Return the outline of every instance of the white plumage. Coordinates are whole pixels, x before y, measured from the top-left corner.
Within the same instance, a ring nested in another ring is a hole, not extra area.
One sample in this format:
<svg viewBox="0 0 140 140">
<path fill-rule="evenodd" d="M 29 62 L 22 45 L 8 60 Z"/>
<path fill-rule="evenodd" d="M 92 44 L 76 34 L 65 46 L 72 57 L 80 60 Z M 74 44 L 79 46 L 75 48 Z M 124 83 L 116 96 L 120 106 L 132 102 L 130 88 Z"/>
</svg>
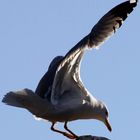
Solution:
<svg viewBox="0 0 140 140">
<path fill-rule="evenodd" d="M 91 32 L 78 43 L 64 56 L 59 56 L 55 57 L 51 63 L 47 72 L 42 78 L 39 83 L 35 92 L 35 94 L 32 90 L 26 89 L 14 92 L 10 92 L 6 94 L 2 101 L 3 102 L 9 105 L 24 108 L 31 112 L 34 115 L 39 118 L 51 121 L 52 123 L 51 129 L 56 132 L 60 133 L 69 138 L 73 139 L 79 137 L 67 128 L 67 122 L 79 119 L 96 119 L 102 121 L 107 127 L 110 131 L 112 130 L 111 126 L 109 122 L 108 110 L 105 104 L 94 97 L 89 92 L 85 87 L 80 77 L 80 64 L 84 54 L 87 50 L 95 48 L 99 48 L 104 41 L 117 31 L 117 29 L 121 26 L 123 22 L 127 17 L 133 10 L 133 8 L 137 5 L 137 1 L 131 0 L 123 3 L 117 6 L 104 15 L 92 29 Z M 65 132 L 55 129 L 54 126 L 56 122 L 65 122 L 64 127 L 68 132 Z"/>
</svg>

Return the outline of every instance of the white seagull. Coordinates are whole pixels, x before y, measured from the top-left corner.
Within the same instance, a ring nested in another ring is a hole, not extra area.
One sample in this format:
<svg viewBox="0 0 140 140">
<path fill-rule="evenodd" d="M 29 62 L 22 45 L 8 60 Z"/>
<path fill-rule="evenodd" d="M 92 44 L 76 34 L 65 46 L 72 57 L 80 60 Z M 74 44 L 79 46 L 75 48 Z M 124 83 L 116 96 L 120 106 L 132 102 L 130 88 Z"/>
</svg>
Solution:
<svg viewBox="0 0 140 140">
<path fill-rule="evenodd" d="M 51 130 L 60 133 L 69 138 L 72 139 L 78 138 L 79 137 L 67 128 L 67 122 L 72 121 L 79 119 L 96 119 L 101 121 L 105 124 L 109 131 L 113 130 L 109 122 L 108 110 L 105 104 L 91 95 L 88 90 L 84 86 L 80 77 L 80 64 L 84 54 L 88 50 L 94 48 L 98 48 L 108 38 L 115 33 L 117 29 L 121 26 L 123 22 L 127 17 L 133 10 L 133 9 L 137 4 L 137 0 L 131 0 L 122 3 L 111 10 L 100 19 L 96 25 L 92 28 L 91 32 L 78 43 L 64 56 L 58 56 L 54 58 L 49 67 L 46 73 L 40 81 L 35 92 L 29 89 L 25 89 L 17 91 L 12 91 L 6 94 L 2 101 L 7 104 L 12 106 L 24 108 L 31 112 L 35 116 L 52 122 Z M 63 132 L 53 127 L 57 122 L 64 122 L 64 127 L 67 132 Z"/>
</svg>

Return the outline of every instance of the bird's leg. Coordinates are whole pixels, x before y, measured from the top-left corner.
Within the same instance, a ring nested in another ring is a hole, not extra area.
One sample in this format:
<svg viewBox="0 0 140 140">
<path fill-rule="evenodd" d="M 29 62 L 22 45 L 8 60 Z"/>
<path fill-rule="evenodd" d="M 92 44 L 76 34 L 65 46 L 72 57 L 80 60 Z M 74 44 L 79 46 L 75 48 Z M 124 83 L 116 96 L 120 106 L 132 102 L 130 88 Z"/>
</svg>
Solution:
<svg viewBox="0 0 140 140">
<path fill-rule="evenodd" d="M 78 136 L 70 130 L 68 129 L 67 124 L 67 120 L 64 125 L 65 130 L 66 130 L 71 134 L 73 135 L 75 139 L 79 137 Z"/>
<path fill-rule="evenodd" d="M 64 132 L 54 128 L 55 123 L 52 123 L 51 130 L 64 135 L 65 136 L 71 139 L 75 139 L 75 136 L 66 132 Z"/>
</svg>

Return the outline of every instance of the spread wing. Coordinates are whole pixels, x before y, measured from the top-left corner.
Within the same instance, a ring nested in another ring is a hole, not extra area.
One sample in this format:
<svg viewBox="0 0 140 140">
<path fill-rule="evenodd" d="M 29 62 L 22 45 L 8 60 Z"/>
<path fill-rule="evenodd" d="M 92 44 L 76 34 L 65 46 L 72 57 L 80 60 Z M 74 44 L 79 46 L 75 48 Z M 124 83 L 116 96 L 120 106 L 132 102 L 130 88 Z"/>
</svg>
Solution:
<svg viewBox="0 0 140 140">
<path fill-rule="evenodd" d="M 92 29 L 90 33 L 85 37 L 75 46 L 66 54 L 63 60 L 58 67 L 55 76 L 53 83 L 52 91 L 51 96 L 51 100 L 53 104 L 58 104 L 59 100 L 65 102 L 65 104 L 70 102 L 74 103 L 73 99 L 74 101 L 75 99 L 75 104 L 78 98 L 82 103 L 83 99 L 88 98 L 84 95 L 88 96 L 87 91 L 81 81 L 80 76 L 80 66 L 79 66 L 83 55 L 86 50 L 94 48 L 97 48 L 106 40 L 113 34 L 116 32 L 119 27 L 121 27 L 122 23 L 133 10 L 133 8 L 137 5 L 137 1 L 131 0 L 133 1 L 127 1 L 115 7 L 102 17 L 98 22 Z M 72 100 L 69 100 L 69 96 L 70 98 Z"/>
</svg>

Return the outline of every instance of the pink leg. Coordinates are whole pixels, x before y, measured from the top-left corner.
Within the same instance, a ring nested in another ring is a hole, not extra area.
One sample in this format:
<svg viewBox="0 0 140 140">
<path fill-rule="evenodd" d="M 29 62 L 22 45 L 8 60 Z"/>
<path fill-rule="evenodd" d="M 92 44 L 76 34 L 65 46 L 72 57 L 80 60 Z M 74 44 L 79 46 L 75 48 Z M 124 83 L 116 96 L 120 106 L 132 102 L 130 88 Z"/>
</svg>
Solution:
<svg viewBox="0 0 140 140">
<path fill-rule="evenodd" d="M 71 139 L 75 139 L 75 135 L 74 137 L 73 135 L 66 132 L 64 132 L 54 128 L 55 123 L 52 123 L 51 130 L 61 134 Z"/>
<path fill-rule="evenodd" d="M 75 139 L 79 137 L 78 136 L 70 130 L 69 130 L 67 126 L 67 122 L 65 122 L 64 127 L 69 133 L 73 135 Z"/>
</svg>

